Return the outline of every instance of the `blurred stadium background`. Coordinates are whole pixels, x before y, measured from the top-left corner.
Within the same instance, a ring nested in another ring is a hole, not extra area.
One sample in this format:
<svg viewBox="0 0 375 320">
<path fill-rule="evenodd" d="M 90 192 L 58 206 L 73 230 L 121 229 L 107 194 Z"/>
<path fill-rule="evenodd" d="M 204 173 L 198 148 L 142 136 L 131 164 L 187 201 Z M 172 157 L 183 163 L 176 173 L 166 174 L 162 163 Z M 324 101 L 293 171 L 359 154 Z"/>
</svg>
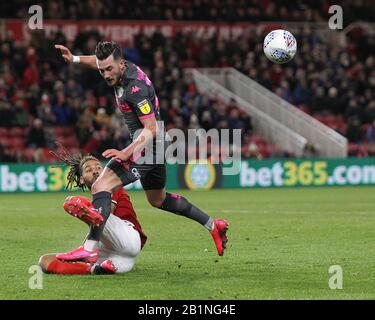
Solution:
<svg viewBox="0 0 375 320">
<path fill-rule="evenodd" d="M 375 184 L 375 88 L 375 8 L 371 0 L 354 1 L 214 0 L 171 1 L 167 0 L 135 1 L 61 1 L 2 1 L 0 5 L 0 192 L 64 191 L 66 170 L 50 165 L 56 160 L 47 152 L 56 147 L 57 140 L 73 152 L 91 153 L 99 157 L 104 150 L 110 148 L 123 149 L 130 141 L 120 113 L 116 108 L 113 93 L 101 79 L 98 72 L 79 66 L 66 64 L 53 45 L 58 43 L 69 47 L 74 54 L 92 54 L 98 40 L 114 40 L 121 44 L 126 58 L 142 67 L 153 82 L 160 101 L 161 113 L 167 128 L 242 129 L 242 166 L 239 175 L 227 177 L 209 167 L 168 166 L 169 187 L 189 189 L 242 188 L 237 191 L 213 190 L 208 193 L 194 193 L 191 197 L 209 211 L 216 210 L 242 227 L 241 239 L 233 237 L 242 242 L 232 259 L 247 255 L 249 235 L 252 241 L 280 223 L 292 223 L 301 218 L 296 212 L 302 212 L 321 237 L 327 236 L 326 229 L 318 229 L 329 219 L 342 223 L 348 229 L 332 231 L 330 241 L 344 232 L 352 233 L 354 238 L 344 243 L 360 246 L 355 241 L 373 239 L 370 230 L 374 223 L 371 188 L 361 187 L 361 191 L 351 188 L 305 189 L 300 201 L 285 189 L 256 191 L 259 203 L 252 199 L 251 187 L 283 187 Z M 284 65 L 276 65 L 267 60 L 263 53 L 263 38 L 269 31 L 280 28 L 290 30 L 297 39 L 298 49 L 295 59 Z M 305 298 L 330 297 L 329 293 L 307 292 L 291 284 L 290 291 L 277 291 L 278 287 L 260 292 L 217 295 L 205 291 L 197 298 Z M 43 7 L 43 30 L 28 29 L 29 7 L 37 3 Z M 328 29 L 330 5 L 342 5 L 344 16 L 343 30 Z M 372 297 L 365 281 L 371 275 L 365 264 L 360 266 L 363 286 L 341 297 Z M 354 245 L 349 251 L 330 248 L 331 254 L 337 253 L 339 262 L 348 254 L 348 260 L 367 262 Z M 291 271 L 309 259 L 285 257 L 274 257 L 280 263 L 284 261 Z M 324 245 L 315 254 L 324 279 L 330 260 L 323 255 Z M 136 204 L 145 214 L 146 230 L 157 233 L 152 225 L 151 210 L 146 204 Z M 306 238 L 289 239 L 288 246 L 299 241 L 314 244 L 314 235 L 307 232 Z M 145 255 L 144 266 L 155 258 L 158 248 L 151 248 Z M 362 213 L 360 224 L 353 223 L 347 211 Z M 319 221 L 313 221 L 316 212 L 309 207 L 318 202 L 320 206 Z M 49 196 L 57 211 L 63 196 Z M 271 263 L 272 255 L 259 258 L 258 272 L 262 263 Z M 221 207 L 216 204 L 215 197 L 230 197 Z M 22 218 L 17 211 L 14 220 L 8 222 L 15 227 Z M 248 274 L 240 268 L 239 279 L 244 282 Z M 241 219 L 229 214 L 233 208 L 239 211 Z M 289 233 L 287 228 L 281 230 L 275 239 Z M 277 273 L 272 276 L 273 283 L 281 281 Z M 244 215 L 264 211 L 265 216 Z M 19 195 L 12 195 L 15 201 L 23 201 Z M 333 210 L 331 217 L 320 215 Z M 270 245 L 268 252 L 279 249 Z M 255 260 L 261 252 L 252 253 Z M 188 265 L 190 256 L 183 257 Z M 298 231 L 308 230 L 308 224 Z M 321 286 L 326 291 L 326 279 Z M 164 216 L 166 225 L 171 218 Z M 307 252 L 294 248 L 302 255 Z M 141 298 L 154 296 L 138 294 Z M 164 298 L 177 297 L 164 294 Z M 346 196 L 355 193 L 357 198 Z M 32 263 L 35 256 L 26 261 Z"/>
<path fill-rule="evenodd" d="M 345 30 L 329 30 L 328 25 L 330 1 L 203 1 L 138 1 L 135 7 L 128 1 L 18 1 L 1 4 L 1 22 L 0 143 L 1 147 L 0 158 L 3 162 L 50 162 L 46 148 L 55 148 L 54 141 L 59 140 L 74 151 L 82 150 L 99 155 L 108 147 L 122 148 L 127 143 L 128 136 L 114 103 L 112 90 L 105 85 L 97 72 L 80 67 L 67 65 L 53 46 L 56 42 L 64 44 L 76 54 L 92 54 L 97 42 L 104 39 L 117 41 L 122 44 L 126 58 L 145 68 L 154 82 L 167 128 L 239 128 L 243 130 L 242 157 L 258 159 L 303 156 L 348 156 L 363 157 L 374 155 L 375 78 L 374 63 L 375 42 L 373 25 L 362 22 L 374 17 L 371 1 L 343 1 Z M 276 28 L 285 28 L 293 32 L 298 42 L 298 54 L 292 62 L 282 66 L 271 64 L 262 53 L 263 38 L 268 31 Z M 199 82 L 199 75 L 186 75 L 185 68 L 220 68 L 210 79 L 226 80 L 225 85 L 233 93 L 251 105 L 243 105 L 221 93 L 213 94 Z M 27 29 L 28 8 L 39 2 L 44 10 L 44 30 L 32 30 Z M 227 73 L 222 68 L 234 68 L 263 87 L 257 88 Z M 275 126 L 269 119 L 265 120 L 261 112 L 269 115 L 278 122 L 278 136 L 284 135 L 279 142 L 268 127 Z M 258 97 L 265 89 L 271 90 L 278 98 Z M 308 122 L 315 126 L 312 133 L 306 128 L 299 128 Z M 293 140 L 309 143 L 305 151 Z M 332 130 L 347 138 L 348 144 L 340 135 L 336 136 Z M 290 102 L 295 108 L 283 107 Z M 328 127 L 315 123 L 314 118 Z M 286 132 L 285 125 L 293 132 Z"/>
</svg>

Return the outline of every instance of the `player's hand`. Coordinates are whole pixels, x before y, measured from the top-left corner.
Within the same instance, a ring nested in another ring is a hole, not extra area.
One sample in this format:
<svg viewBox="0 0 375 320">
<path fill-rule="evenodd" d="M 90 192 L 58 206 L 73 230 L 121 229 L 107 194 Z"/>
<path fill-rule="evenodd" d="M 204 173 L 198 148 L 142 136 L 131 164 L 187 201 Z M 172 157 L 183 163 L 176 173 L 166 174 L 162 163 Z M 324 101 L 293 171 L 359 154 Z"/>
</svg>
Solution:
<svg viewBox="0 0 375 320">
<path fill-rule="evenodd" d="M 123 162 L 128 160 L 128 156 L 123 152 L 115 149 L 107 149 L 102 153 L 103 157 L 107 158 L 111 158 L 117 161 L 119 161 Z"/>
<path fill-rule="evenodd" d="M 57 45 L 59 44 L 55 45 L 55 48 L 60 50 L 63 58 L 66 62 L 71 63 L 73 62 L 73 56 L 70 50 L 64 46 L 62 45 Z"/>
</svg>

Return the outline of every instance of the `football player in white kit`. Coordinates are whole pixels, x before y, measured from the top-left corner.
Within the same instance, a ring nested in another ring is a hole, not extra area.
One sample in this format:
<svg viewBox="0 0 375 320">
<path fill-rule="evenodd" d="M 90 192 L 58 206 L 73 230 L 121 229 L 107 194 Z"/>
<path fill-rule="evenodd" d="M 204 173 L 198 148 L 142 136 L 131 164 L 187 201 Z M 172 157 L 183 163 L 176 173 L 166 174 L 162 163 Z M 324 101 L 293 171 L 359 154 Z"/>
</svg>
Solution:
<svg viewBox="0 0 375 320">
<path fill-rule="evenodd" d="M 148 238 L 143 232 L 129 197 L 123 188 L 119 188 L 112 196 L 112 211 L 105 225 L 102 235 L 100 239 L 99 248 L 93 252 L 91 256 L 83 259 L 78 256 L 77 261 L 64 261 L 64 254 L 47 254 L 40 257 L 39 264 L 44 272 L 58 274 L 108 274 L 129 272 L 133 267 L 136 259 Z M 65 149 L 63 153 L 59 154 L 53 153 L 59 158 L 71 167 L 68 177 L 68 188 L 72 187 L 74 182 L 78 187 L 85 188 L 90 188 L 93 183 L 102 172 L 103 168 L 99 160 L 91 156 L 72 156 Z M 64 204 L 64 209 L 70 214 L 77 217 L 89 225 L 99 225 L 103 222 L 103 218 L 98 212 L 96 216 L 86 214 L 85 207 L 94 207 L 89 199 L 81 196 L 72 196 L 67 198 Z"/>
</svg>

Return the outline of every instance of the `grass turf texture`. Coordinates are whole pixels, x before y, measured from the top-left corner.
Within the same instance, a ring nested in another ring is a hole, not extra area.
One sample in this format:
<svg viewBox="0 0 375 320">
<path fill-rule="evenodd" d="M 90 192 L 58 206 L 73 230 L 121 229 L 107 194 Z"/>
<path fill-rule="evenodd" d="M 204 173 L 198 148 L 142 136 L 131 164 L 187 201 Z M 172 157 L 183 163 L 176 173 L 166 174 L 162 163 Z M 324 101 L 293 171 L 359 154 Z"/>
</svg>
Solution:
<svg viewBox="0 0 375 320">
<path fill-rule="evenodd" d="M 61 207 L 67 194 L 0 194 L 0 253 L 1 257 L 0 278 L 0 299 L 375 299 L 375 266 L 374 262 L 375 214 L 374 187 L 344 188 L 243 190 L 218 190 L 206 192 L 179 192 L 203 209 L 215 216 L 225 218 L 230 222 L 229 245 L 224 257 L 218 257 L 210 235 L 203 227 L 182 217 L 156 210 L 147 204 L 143 192 L 130 193 L 140 220 L 149 239 L 132 272 L 122 275 L 98 276 L 69 276 L 43 275 L 43 290 L 32 290 L 28 288 L 30 266 L 36 264 L 41 254 L 67 251 L 78 246 L 86 234 L 87 228 L 82 222 L 66 214 Z M 329 266 L 339 264 L 343 269 L 343 290 L 332 290 L 328 288 Z"/>
</svg>

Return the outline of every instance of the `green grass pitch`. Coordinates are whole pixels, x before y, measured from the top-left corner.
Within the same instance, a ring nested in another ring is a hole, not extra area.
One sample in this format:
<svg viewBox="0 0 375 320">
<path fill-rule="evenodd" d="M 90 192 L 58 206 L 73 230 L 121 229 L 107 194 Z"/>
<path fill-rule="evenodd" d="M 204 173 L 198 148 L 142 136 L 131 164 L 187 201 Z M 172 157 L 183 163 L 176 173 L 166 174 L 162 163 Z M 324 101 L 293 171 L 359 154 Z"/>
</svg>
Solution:
<svg viewBox="0 0 375 320">
<path fill-rule="evenodd" d="M 218 257 L 210 236 L 206 230 L 196 223 L 169 213 L 157 210 L 148 205 L 143 192 L 130 192 L 131 197 L 143 227 L 149 239 L 132 272 L 122 275 L 98 276 L 69 276 L 43 275 L 43 289 L 29 289 L 30 266 L 37 264 L 38 257 L 45 253 L 63 252 L 79 246 L 88 229 L 82 222 L 66 214 L 61 207 L 67 194 L 0 194 L 0 299 L 262 299 L 375 299 L 375 203 L 373 187 L 344 187 L 340 188 L 323 188 L 250 190 L 238 189 L 201 192 L 180 191 L 183 195 L 215 217 L 225 217 L 230 223 L 228 250 L 223 257 Z M 331 275 L 328 270 L 331 265 L 340 265 L 343 270 L 343 289 L 331 290 L 327 284 Z"/>
</svg>

